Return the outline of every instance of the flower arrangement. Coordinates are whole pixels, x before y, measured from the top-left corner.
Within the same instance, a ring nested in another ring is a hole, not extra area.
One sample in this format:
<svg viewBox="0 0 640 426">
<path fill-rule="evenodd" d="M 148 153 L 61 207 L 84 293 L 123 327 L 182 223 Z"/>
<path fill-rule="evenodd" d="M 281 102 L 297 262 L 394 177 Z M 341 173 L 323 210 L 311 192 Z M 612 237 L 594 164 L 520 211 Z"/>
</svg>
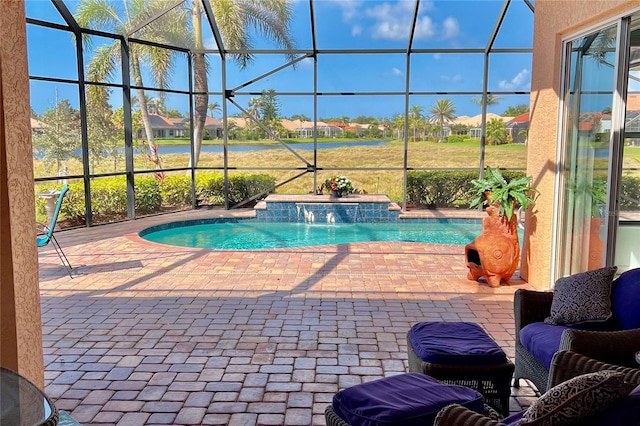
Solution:
<svg viewBox="0 0 640 426">
<path fill-rule="evenodd" d="M 325 188 L 330 191 L 335 191 L 341 194 L 349 194 L 354 192 L 354 188 L 351 181 L 347 178 L 343 176 L 339 176 L 335 175 L 325 180 L 324 185 Z"/>
</svg>

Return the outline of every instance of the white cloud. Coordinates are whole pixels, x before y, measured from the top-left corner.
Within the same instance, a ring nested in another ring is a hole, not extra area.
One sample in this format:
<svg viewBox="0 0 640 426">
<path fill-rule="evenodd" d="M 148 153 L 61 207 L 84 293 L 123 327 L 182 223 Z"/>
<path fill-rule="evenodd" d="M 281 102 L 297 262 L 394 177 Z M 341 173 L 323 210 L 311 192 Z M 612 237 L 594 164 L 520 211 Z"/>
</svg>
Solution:
<svg viewBox="0 0 640 426">
<path fill-rule="evenodd" d="M 308 57 L 304 59 L 303 59 L 299 62 L 300 66 L 306 68 L 312 68 L 314 63 L 314 62 L 313 58 Z"/>
<path fill-rule="evenodd" d="M 211 36 L 207 37 L 203 40 L 203 45 L 204 49 L 217 49 L 217 45 L 213 36 L 212 34 Z"/>
<path fill-rule="evenodd" d="M 435 31 L 434 25 L 432 21 L 427 15 L 417 20 L 414 35 L 414 39 L 427 39 L 433 36 Z"/>
<path fill-rule="evenodd" d="M 439 60 L 441 58 L 441 54 L 439 53 L 434 54 L 433 56 L 435 60 Z"/>
<path fill-rule="evenodd" d="M 362 0 L 344 0 L 336 2 L 330 2 L 338 6 L 342 9 L 342 18 L 343 22 L 350 22 L 353 18 L 358 16 L 359 12 L 358 10 L 362 4 Z"/>
<path fill-rule="evenodd" d="M 462 76 L 459 74 L 457 74 L 453 76 L 443 75 L 441 75 L 441 79 L 445 81 L 454 83 L 461 82 L 462 80 Z"/>
<path fill-rule="evenodd" d="M 397 40 L 408 40 L 410 32 L 415 6 L 414 1 L 402 0 L 392 2 L 376 0 L 335 0 L 322 3 L 340 9 L 342 21 L 351 25 L 351 36 L 356 37 L 368 34 L 374 39 Z M 447 17 L 442 23 L 436 23 L 426 13 L 434 9 L 433 1 L 425 0 L 420 3 L 419 14 L 415 25 L 414 38 L 416 40 L 433 38 L 436 34 L 445 39 L 452 39 L 458 36 L 460 32 L 459 23 L 454 17 Z"/>
<path fill-rule="evenodd" d="M 447 17 L 443 23 L 444 38 L 448 39 L 457 37 L 459 33 L 459 25 L 456 19 L 452 17 Z"/>
<path fill-rule="evenodd" d="M 372 37 L 376 39 L 403 40 L 408 39 L 414 7 L 414 3 L 407 1 L 401 1 L 393 4 L 389 3 L 382 3 L 365 10 L 365 15 L 374 19 L 375 22 L 372 27 Z M 434 27 L 431 19 L 427 16 L 418 19 L 416 23 L 415 37 L 420 38 L 431 37 L 434 31 Z"/>
<path fill-rule="evenodd" d="M 523 69 L 514 77 L 510 81 L 504 80 L 499 81 L 498 85 L 500 89 L 505 90 L 515 90 L 521 88 L 523 88 L 530 83 L 528 78 L 530 73 L 527 69 Z"/>
<path fill-rule="evenodd" d="M 404 75 L 402 71 L 400 69 L 393 67 L 391 71 L 392 75 L 395 76 L 402 76 Z"/>
</svg>

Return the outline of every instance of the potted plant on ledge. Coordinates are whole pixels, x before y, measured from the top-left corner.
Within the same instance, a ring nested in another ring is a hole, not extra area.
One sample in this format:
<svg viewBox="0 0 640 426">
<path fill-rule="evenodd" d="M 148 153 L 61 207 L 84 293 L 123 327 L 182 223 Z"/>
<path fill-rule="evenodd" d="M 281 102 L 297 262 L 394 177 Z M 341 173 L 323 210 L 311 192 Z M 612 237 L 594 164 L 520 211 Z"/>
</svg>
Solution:
<svg viewBox="0 0 640 426">
<path fill-rule="evenodd" d="M 498 168 L 494 169 L 487 167 L 484 179 L 476 179 L 472 180 L 474 198 L 469 207 L 488 206 L 486 212 L 488 216 L 483 219 L 482 228 L 482 234 L 465 247 L 465 256 L 468 269 L 469 267 L 468 279 L 475 280 L 484 276 L 491 287 L 498 287 L 501 282 L 507 282 L 515 272 L 519 264 L 520 256 L 520 249 L 517 231 L 516 207 L 526 209 L 535 204 L 535 197 L 539 192 L 531 186 L 532 177 L 526 177 L 507 180 Z"/>
<path fill-rule="evenodd" d="M 333 198 L 339 198 L 346 194 L 350 194 L 354 192 L 354 188 L 352 183 L 349 179 L 344 176 L 335 175 L 325 180 L 324 185 L 325 188 L 330 191 L 330 196 Z"/>
</svg>

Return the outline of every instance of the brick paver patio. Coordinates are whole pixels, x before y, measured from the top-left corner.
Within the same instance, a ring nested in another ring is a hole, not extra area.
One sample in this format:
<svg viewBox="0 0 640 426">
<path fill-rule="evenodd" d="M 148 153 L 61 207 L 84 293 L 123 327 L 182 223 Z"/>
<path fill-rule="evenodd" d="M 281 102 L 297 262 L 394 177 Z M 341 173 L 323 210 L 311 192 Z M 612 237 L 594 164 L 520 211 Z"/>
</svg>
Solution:
<svg viewBox="0 0 640 426">
<path fill-rule="evenodd" d="M 320 247 L 258 251 L 215 251 L 164 246 L 141 240 L 136 233 L 149 225 L 180 219 L 245 214 L 213 210 L 180 213 L 91 228 L 56 233 L 75 270 L 71 280 L 51 247 L 40 249 L 40 262 L 46 389 L 58 408 L 70 412 L 80 423 L 96 425 L 325 425 L 323 412 L 335 392 L 347 386 L 407 371 L 406 331 L 418 321 L 470 321 L 480 323 L 512 358 L 514 353 L 513 292 L 529 286 L 518 278 L 498 289 L 467 280 L 463 246 L 410 243 L 365 243 Z M 530 403 L 534 395 L 529 387 L 514 389 L 512 411 Z"/>
</svg>

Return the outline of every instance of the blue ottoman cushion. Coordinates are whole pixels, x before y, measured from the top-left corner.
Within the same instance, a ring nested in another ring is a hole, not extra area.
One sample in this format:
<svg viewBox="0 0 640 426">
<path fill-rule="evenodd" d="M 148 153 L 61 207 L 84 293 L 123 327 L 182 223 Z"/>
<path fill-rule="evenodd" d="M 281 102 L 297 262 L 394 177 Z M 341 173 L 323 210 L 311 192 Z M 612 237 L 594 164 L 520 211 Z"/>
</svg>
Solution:
<svg viewBox="0 0 640 426">
<path fill-rule="evenodd" d="M 343 390 L 334 395 L 332 406 L 334 412 L 351 426 L 421 426 L 432 424 L 438 412 L 446 406 L 452 403 L 457 403 L 479 413 L 484 413 L 484 403 L 482 395 L 473 389 L 461 386 L 445 384 L 428 376 L 418 373 L 406 373 L 353 386 Z"/>
<path fill-rule="evenodd" d="M 420 322 L 411 327 L 409 335 L 413 349 L 417 356 L 425 362 L 436 364 L 455 365 L 493 365 L 508 362 L 505 353 L 495 341 L 477 324 L 465 322 Z"/>
</svg>

